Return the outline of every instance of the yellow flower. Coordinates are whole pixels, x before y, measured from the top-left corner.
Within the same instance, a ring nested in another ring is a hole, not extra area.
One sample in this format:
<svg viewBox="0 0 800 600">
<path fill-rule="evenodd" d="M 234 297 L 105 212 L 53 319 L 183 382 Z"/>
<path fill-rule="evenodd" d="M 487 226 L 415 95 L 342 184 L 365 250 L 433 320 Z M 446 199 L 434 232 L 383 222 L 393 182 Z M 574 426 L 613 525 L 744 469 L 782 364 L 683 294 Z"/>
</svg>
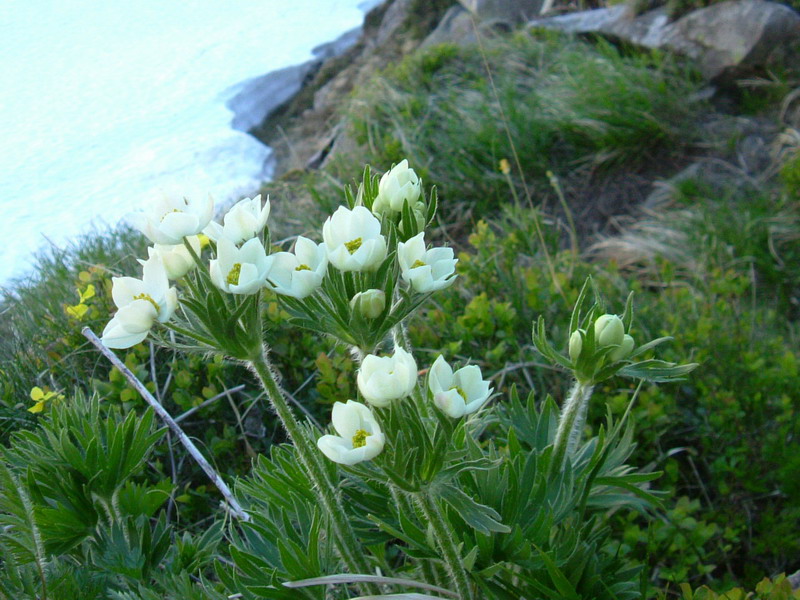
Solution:
<svg viewBox="0 0 800 600">
<path fill-rule="evenodd" d="M 511 169 L 509 161 L 505 158 L 503 158 L 502 160 L 501 158 L 499 165 L 499 169 L 504 175 L 508 175 L 510 173 Z"/>
<path fill-rule="evenodd" d="M 37 386 L 31 389 L 30 395 L 31 399 L 36 403 L 27 410 L 34 414 L 42 412 L 47 402 L 54 399 L 57 400 L 61 400 L 65 397 L 52 391 L 45 392 Z"/>
</svg>

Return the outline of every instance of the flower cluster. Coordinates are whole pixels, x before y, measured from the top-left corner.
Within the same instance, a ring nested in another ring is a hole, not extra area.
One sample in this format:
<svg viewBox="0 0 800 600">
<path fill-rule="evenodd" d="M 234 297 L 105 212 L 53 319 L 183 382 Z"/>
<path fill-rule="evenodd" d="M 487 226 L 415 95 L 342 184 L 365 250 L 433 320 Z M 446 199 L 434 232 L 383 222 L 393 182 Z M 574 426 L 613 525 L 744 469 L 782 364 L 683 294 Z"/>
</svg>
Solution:
<svg viewBox="0 0 800 600">
<path fill-rule="evenodd" d="M 349 399 L 346 404 L 337 402 L 333 407 L 332 423 L 339 436 L 325 435 L 318 440 L 318 447 L 328 458 L 340 464 L 351 465 L 374 458 L 382 451 L 386 439 L 376 416 L 368 406 Z M 397 346 L 392 356 L 367 355 L 363 360 L 357 376 L 358 389 L 361 396 L 372 408 L 388 409 L 394 403 L 412 395 L 417 385 L 417 366 L 412 354 Z M 430 368 L 428 378 L 428 390 L 435 406 L 448 416 L 457 419 L 475 412 L 486 404 L 493 391 L 488 381 L 484 380 L 480 368 L 474 365 L 466 366 L 454 371 L 440 354 Z"/>
<path fill-rule="evenodd" d="M 208 195 L 198 194 L 159 197 L 149 210 L 127 217 L 153 244 L 142 264 L 143 278 L 114 277 L 112 295 L 119 310 L 104 329 L 103 342 L 113 348 L 127 348 L 144 340 L 154 325 L 159 322 L 208 348 L 217 348 L 232 357 L 248 360 L 261 350 L 261 293 L 266 290 L 276 293 L 295 323 L 333 336 L 357 349 L 356 355 L 363 357 L 356 381 L 362 403 L 352 400 L 334 405 L 333 426 L 339 436 L 327 435 L 319 439 L 319 448 L 334 461 L 349 465 L 376 457 L 382 450 L 386 438 L 372 409 L 386 409 L 417 391 L 418 369 L 412 354 L 397 344 L 389 357 L 377 353 L 389 335 L 428 295 L 453 284 L 457 260 L 451 247 L 427 247 L 424 227 L 434 219 L 435 198 L 426 203 L 420 179 L 404 159 L 380 178 L 372 178 L 360 189 L 357 202 L 350 198 L 349 206 L 340 206 L 321 226 L 321 244 L 299 235 L 292 250 L 271 252 L 268 223 L 271 211 L 270 201 L 257 196 L 236 202 L 223 216 L 221 222 L 213 222 L 214 202 Z M 431 368 L 428 384 L 433 404 L 453 419 L 475 412 L 487 400 L 492 390 L 475 365 L 453 371 L 440 356 Z M 180 293 L 168 280 L 184 280 Z"/>
</svg>

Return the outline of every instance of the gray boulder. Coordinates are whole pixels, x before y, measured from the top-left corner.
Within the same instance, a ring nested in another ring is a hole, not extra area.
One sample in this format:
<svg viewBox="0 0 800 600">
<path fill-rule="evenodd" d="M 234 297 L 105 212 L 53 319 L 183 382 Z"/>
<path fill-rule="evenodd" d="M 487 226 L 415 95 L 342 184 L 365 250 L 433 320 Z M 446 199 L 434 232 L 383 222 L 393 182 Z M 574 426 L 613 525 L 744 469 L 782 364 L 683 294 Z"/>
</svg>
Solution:
<svg viewBox="0 0 800 600">
<path fill-rule="evenodd" d="M 782 60 L 798 60 L 796 48 L 800 47 L 800 14 L 786 6 L 765 0 L 729 0 L 690 13 L 671 23 L 663 7 L 634 17 L 626 6 L 619 5 L 613 7 L 532 20 L 529 27 L 550 29 L 577 34 L 597 34 L 644 47 L 668 50 L 694 59 L 701 73 L 709 80 L 729 79 L 743 76 L 768 63 L 776 52 L 782 53 Z M 793 56 L 785 56 L 787 48 L 794 47 Z"/>
<path fill-rule="evenodd" d="M 424 48 L 443 43 L 454 43 L 458 45 L 468 45 L 477 43 L 479 34 L 484 38 L 490 37 L 499 32 L 509 32 L 515 25 L 507 20 L 497 18 L 485 19 L 476 18 L 470 11 L 460 4 L 455 4 L 445 12 L 435 30 L 428 35 L 419 47 Z"/>
<path fill-rule="evenodd" d="M 464 8 L 480 20 L 489 21 L 502 21 L 512 25 L 522 23 L 539 14 L 544 0 L 459 0 Z"/>
</svg>

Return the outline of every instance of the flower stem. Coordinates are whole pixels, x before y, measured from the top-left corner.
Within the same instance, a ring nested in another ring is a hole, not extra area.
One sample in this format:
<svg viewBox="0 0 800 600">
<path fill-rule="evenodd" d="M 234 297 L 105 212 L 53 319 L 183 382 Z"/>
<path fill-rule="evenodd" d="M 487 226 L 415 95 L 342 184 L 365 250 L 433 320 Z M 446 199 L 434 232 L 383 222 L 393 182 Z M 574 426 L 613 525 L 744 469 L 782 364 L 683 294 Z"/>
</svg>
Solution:
<svg viewBox="0 0 800 600">
<path fill-rule="evenodd" d="M 414 493 L 414 497 L 433 530 L 434 537 L 441 552 L 448 574 L 455 586 L 455 590 L 461 600 L 474 600 L 472 588 L 469 581 L 469 577 L 464 566 L 454 541 L 455 533 L 443 516 L 435 499 L 430 496 L 426 491 Z"/>
<path fill-rule="evenodd" d="M 362 548 L 347 518 L 338 490 L 329 476 L 315 447 L 294 415 L 275 378 L 267 357 L 267 350 L 263 349 L 261 353 L 249 361 L 252 369 L 257 375 L 265 390 L 272 406 L 294 445 L 301 463 L 307 474 L 314 484 L 314 489 L 331 524 L 335 544 L 342 559 L 353 574 L 370 574 L 370 568 L 360 549 Z M 380 593 L 376 587 L 369 584 L 370 593 Z"/>
<path fill-rule="evenodd" d="M 588 404 L 594 386 L 576 381 L 562 409 L 557 430 L 550 470 L 551 474 L 562 469 L 565 458 L 574 451 L 584 426 Z"/>
</svg>

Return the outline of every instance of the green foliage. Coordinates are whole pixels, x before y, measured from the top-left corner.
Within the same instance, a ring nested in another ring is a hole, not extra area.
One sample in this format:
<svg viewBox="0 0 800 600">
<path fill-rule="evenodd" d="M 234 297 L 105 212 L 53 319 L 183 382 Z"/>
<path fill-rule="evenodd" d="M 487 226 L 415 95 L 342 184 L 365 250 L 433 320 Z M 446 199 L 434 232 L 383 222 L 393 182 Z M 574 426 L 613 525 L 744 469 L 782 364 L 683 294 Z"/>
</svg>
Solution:
<svg viewBox="0 0 800 600">
<path fill-rule="evenodd" d="M 515 158 L 508 137 L 512 138 L 524 174 L 535 195 L 550 193 L 546 170 L 570 176 L 577 165 L 584 167 L 575 181 L 584 179 L 589 171 L 640 164 L 656 154 L 674 150 L 692 139 L 690 119 L 699 107 L 685 101 L 698 86 L 691 79 L 656 55 L 623 56 L 610 45 L 593 46 L 560 38 L 522 34 L 489 43 L 485 57 L 494 78 L 489 82 L 482 54 L 477 47 L 438 46 L 410 55 L 359 90 L 349 117 L 357 139 L 369 147 L 371 161 L 388 165 L 407 157 L 425 179 L 447 191 L 451 211 L 462 202 L 483 212 L 507 199 L 506 179 L 498 170 L 499 160 Z M 521 179 L 514 182 L 521 189 Z"/>
<path fill-rule="evenodd" d="M 666 471 L 665 483 L 676 499 L 686 496 L 695 500 L 679 501 L 650 526 L 623 518 L 616 526 L 642 558 L 648 557 L 660 576 L 675 582 L 711 575 L 754 584 L 766 572 L 796 569 L 797 539 L 789 531 L 800 515 L 793 473 L 799 467 L 789 441 L 798 434 L 797 396 L 798 356 L 793 324 L 783 315 L 794 311 L 798 279 L 796 203 L 772 188 L 711 195 L 711 188 L 697 183 L 681 186 L 677 200 L 683 204 L 646 232 L 659 231 L 676 242 L 661 244 L 662 259 L 642 251 L 643 281 L 577 260 L 569 253 L 549 248 L 558 278 L 553 282 L 545 269 L 546 260 L 533 232 L 534 214 L 511 208 L 491 222 L 479 223 L 471 237 L 472 251 L 460 253 L 460 287 L 438 295 L 438 304 L 410 329 L 414 344 L 462 356 L 479 356 L 483 371 L 496 371 L 501 389 L 513 382 L 525 388 L 546 389 L 559 399 L 568 393 L 551 371 L 540 369 L 529 357 L 528 323 L 539 314 L 545 318 L 555 350 L 567 352 L 569 312 L 588 273 L 614 305 L 621 305 L 627 285 L 634 289 L 637 308 L 632 336 L 638 341 L 669 335 L 677 337 L 660 352 L 667 361 L 691 360 L 702 365 L 681 385 L 644 389 L 633 414 L 638 423 L 636 438 L 644 457 Z M 626 403 L 626 387 L 602 386 L 610 408 L 618 415 Z M 513 316 L 498 328 L 495 307 L 510 307 L 501 314 Z M 480 286 L 492 294 L 471 297 L 462 290 Z M 605 412 L 601 402 L 589 410 L 595 420 Z M 500 345 L 505 351 L 495 355 L 490 351 Z"/>
<path fill-rule="evenodd" d="M 783 574 L 773 579 L 764 579 L 755 586 L 755 592 L 748 592 L 739 587 L 718 593 L 705 586 L 693 590 L 689 584 L 680 584 L 681 600 L 791 600 L 800 597 L 800 590 L 793 590 L 789 581 Z"/>
<path fill-rule="evenodd" d="M 161 507 L 170 495 L 170 482 L 148 483 L 143 475 L 155 443 L 161 438 L 161 432 L 153 432 L 153 412 L 123 416 L 119 410 L 106 410 L 96 398 L 86 399 L 78 395 L 55 405 L 35 430 L 15 432 L 9 447 L 3 449 L 0 465 L 0 565 L 0 597 L 19 599 L 49 598 L 56 599 L 111 599 L 117 593 L 136 591 L 141 583 L 153 590 L 171 591 L 176 580 L 188 585 L 188 574 L 201 573 L 213 558 L 222 533 L 221 525 L 213 526 L 197 537 L 185 532 L 177 541 Z"/>
<path fill-rule="evenodd" d="M 401 579 L 444 582 L 441 554 L 432 537 L 419 494 L 431 494 L 448 521 L 465 558 L 472 581 L 482 590 L 482 597 L 507 598 L 534 597 L 639 598 L 638 569 L 622 558 L 600 516 L 610 510 L 643 509 L 658 501 L 646 484 L 658 474 L 640 472 L 624 464 L 633 450 L 632 429 L 610 417 L 598 436 L 583 444 L 564 473 L 549 468 L 559 409 L 550 398 L 537 407 L 532 395 L 524 402 L 513 391 L 509 401 L 498 404 L 497 413 L 485 412 L 484 418 L 456 424 L 443 418 L 437 424 L 420 420 L 416 401 L 399 402 L 382 411 L 385 429 L 396 432 L 390 448 L 375 462 L 352 467 L 341 488 L 348 516 L 382 571 Z M 287 590 L 280 583 L 318 577 L 337 567 L 329 540 L 320 537 L 321 515 L 309 482 L 291 446 L 273 447 L 270 458 L 261 458 L 241 490 L 253 518 L 234 539 L 231 554 L 236 567 L 232 572 L 220 567 L 216 571 L 231 591 L 237 590 L 247 598 L 323 597 L 321 589 Z M 472 435 L 488 427 L 494 432 L 485 442 L 477 443 Z M 390 483 L 404 488 L 390 491 Z"/>
</svg>

